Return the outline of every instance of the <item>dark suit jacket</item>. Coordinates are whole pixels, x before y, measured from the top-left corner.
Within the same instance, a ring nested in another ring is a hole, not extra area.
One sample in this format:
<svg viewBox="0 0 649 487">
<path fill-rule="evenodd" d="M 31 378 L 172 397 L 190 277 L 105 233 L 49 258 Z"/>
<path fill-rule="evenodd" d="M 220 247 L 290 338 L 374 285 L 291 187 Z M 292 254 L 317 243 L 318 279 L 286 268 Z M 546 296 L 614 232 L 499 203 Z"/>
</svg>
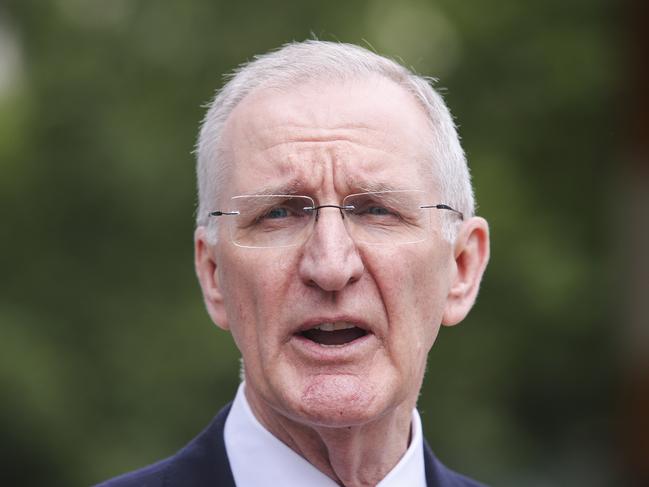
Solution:
<svg viewBox="0 0 649 487">
<path fill-rule="evenodd" d="M 112 479 L 100 484 L 95 487 L 235 487 L 233 476 L 229 465 L 223 435 L 225 422 L 232 404 L 229 404 L 218 413 L 209 426 L 187 445 L 173 456 L 144 468 Z M 484 487 L 483 485 L 449 470 L 436 459 L 428 444 L 424 441 L 424 454 L 426 478 L 428 487 Z"/>
</svg>

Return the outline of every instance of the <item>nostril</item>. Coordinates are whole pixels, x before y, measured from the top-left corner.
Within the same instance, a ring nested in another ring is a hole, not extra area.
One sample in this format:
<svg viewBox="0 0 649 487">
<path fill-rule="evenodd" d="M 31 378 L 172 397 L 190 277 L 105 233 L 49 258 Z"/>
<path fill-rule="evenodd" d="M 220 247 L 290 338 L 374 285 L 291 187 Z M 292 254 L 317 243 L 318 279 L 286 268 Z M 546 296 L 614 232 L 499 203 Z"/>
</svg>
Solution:
<svg viewBox="0 0 649 487">
<path fill-rule="evenodd" d="M 311 279 L 306 282 L 307 287 L 316 287 L 321 288 L 328 291 L 331 290 L 335 291 L 337 289 L 327 289 L 326 286 L 320 284 L 313 279 Z M 359 281 L 360 280 L 360 276 L 352 275 L 347 281 L 346 286 L 342 286 L 343 288 L 347 286 L 355 283 Z M 331 287 L 333 286 L 328 286 Z"/>
</svg>

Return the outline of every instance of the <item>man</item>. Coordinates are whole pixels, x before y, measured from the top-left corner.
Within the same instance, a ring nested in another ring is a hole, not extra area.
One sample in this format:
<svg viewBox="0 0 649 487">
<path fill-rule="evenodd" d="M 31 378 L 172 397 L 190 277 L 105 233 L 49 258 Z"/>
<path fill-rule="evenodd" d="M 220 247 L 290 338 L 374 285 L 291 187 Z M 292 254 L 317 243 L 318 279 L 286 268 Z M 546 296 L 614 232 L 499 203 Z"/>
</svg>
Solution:
<svg viewBox="0 0 649 487">
<path fill-rule="evenodd" d="M 423 439 L 420 419 L 415 408 L 424 375 L 427 357 L 441 325 L 451 326 L 462 320 L 472 307 L 489 254 L 487 222 L 473 215 L 474 201 L 466 162 L 448 108 L 426 81 L 397 64 L 357 46 L 315 41 L 289 44 L 240 68 L 215 98 L 205 118 L 198 143 L 199 208 L 195 238 L 195 264 L 208 314 L 218 326 L 231 332 L 244 360 L 244 380 L 232 405 L 224 408 L 204 432 L 177 454 L 150 467 L 107 482 L 106 486 L 371 486 L 473 486 L 480 485 L 442 466 Z"/>
</svg>

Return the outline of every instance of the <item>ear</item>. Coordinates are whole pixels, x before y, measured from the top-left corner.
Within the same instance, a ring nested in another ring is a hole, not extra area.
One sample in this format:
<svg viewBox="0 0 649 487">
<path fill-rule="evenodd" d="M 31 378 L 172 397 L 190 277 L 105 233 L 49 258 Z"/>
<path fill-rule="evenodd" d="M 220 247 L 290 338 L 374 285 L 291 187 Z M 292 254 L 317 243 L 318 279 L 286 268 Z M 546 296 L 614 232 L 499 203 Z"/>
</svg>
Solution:
<svg viewBox="0 0 649 487">
<path fill-rule="evenodd" d="M 487 222 L 482 217 L 473 217 L 464 223 L 458 233 L 453 247 L 454 255 L 454 274 L 441 323 L 447 326 L 455 325 L 464 319 L 472 307 L 478 294 L 479 286 L 489 258 L 489 231 Z"/>
<path fill-rule="evenodd" d="M 205 227 L 201 226 L 196 229 L 194 237 L 195 249 L 195 269 L 202 291 L 204 302 L 209 315 L 216 325 L 225 330 L 229 330 L 229 325 L 224 305 L 223 295 L 220 288 L 218 274 L 215 246 L 208 243 Z"/>
</svg>

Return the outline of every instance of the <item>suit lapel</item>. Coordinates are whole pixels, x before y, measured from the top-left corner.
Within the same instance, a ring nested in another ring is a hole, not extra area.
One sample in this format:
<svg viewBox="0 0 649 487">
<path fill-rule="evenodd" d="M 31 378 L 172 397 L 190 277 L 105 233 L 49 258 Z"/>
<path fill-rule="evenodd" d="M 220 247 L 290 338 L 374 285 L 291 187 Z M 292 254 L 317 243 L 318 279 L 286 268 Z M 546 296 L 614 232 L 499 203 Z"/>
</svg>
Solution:
<svg viewBox="0 0 649 487">
<path fill-rule="evenodd" d="M 437 460 L 434 456 L 430 447 L 424 438 L 424 459 L 426 482 L 428 487 L 441 487 L 443 484 L 440 483 L 439 474 L 439 469 L 437 465 Z"/>
<path fill-rule="evenodd" d="M 231 407 L 231 402 L 221 410 L 204 431 L 200 434 L 185 447 L 175 455 L 166 473 L 164 485 L 168 487 L 236 487 L 227 456 L 224 440 L 224 430 L 225 422 Z"/>
<path fill-rule="evenodd" d="M 426 481 L 428 487 L 486 487 L 485 485 L 468 478 L 449 469 L 445 466 L 436 458 L 426 440 L 424 440 L 424 458 Z"/>
</svg>

